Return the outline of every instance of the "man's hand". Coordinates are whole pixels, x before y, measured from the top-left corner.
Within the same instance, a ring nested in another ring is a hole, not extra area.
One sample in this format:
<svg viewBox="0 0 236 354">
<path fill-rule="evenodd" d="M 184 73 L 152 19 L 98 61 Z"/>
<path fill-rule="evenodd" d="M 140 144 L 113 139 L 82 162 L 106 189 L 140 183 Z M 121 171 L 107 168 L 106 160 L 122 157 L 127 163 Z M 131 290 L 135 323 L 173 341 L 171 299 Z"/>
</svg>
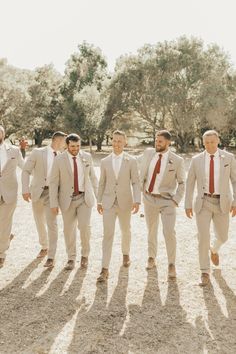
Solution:
<svg viewBox="0 0 236 354">
<path fill-rule="evenodd" d="M 191 209 L 185 209 L 186 216 L 191 219 L 192 219 L 193 215 L 193 210 Z"/>
<path fill-rule="evenodd" d="M 103 208 L 101 204 L 97 204 L 97 210 L 100 215 L 104 214 L 103 213 Z"/>
<path fill-rule="evenodd" d="M 25 193 L 23 194 L 22 195 L 24 200 L 28 202 L 30 202 L 31 198 L 31 193 Z"/>
<path fill-rule="evenodd" d="M 230 211 L 231 213 L 232 218 L 233 217 L 236 216 L 236 206 L 232 206 Z"/>
<path fill-rule="evenodd" d="M 51 208 L 51 212 L 55 215 L 58 215 L 59 211 L 59 208 L 57 207 L 53 207 L 55 208 Z"/>
<path fill-rule="evenodd" d="M 138 203 L 133 203 L 132 207 L 131 211 L 132 209 L 132 214 L 136 214 L 137 213 L 139 209 L 139 205 L 141 204 Z"/>
</svg>

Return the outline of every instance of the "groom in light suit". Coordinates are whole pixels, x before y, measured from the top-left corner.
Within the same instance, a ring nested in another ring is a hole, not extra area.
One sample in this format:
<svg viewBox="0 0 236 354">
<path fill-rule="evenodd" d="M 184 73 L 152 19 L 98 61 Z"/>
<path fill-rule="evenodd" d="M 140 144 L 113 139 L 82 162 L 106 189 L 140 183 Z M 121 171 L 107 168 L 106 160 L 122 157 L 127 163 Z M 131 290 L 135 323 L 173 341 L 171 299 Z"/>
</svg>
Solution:
<svg viewBox="0 0 236 354">
<path fill-rule="evenodd" d="M 66 138 L 66 142 L 67 150 L 55 159 L 52 169 L 49 186 L 50 202 L 51 209 L 54 215 L 57 215 L 60 206 L 62 214 L 64 226 L 64 235 L 68 260 L 65 270 L 71 270 L 75 267 L 76 249 L 76 227 L 79 228 L 81 241 L 81 268 L 86 268 L 88 264 L 88 258 L 90 250 L 90 222 L 92 207 L 94 204 L 97 193 L 98 182 L 95 173 L 91 156 L 89 153 L 80 150 L 81 144 L 80 136 L 76 134 L 69 134 Z"/>
<path fill-rule="evenodd" d="M 176 258 L 176 241 L 175 232 L 176 210 L 183 196 L 185 187 L 185 171 L 183 158 L 170 151 L 169 147 L 171 143 L 171 134 L 166 130 L 161 130 L 156 133 L 155 148 L 150 148 L 145 151 L 141 158 L 140 172 L 141 184 L 143 195 L 145 217 L 148 230 L 148 257 L 147 270 L 152 269 L 155 265 L 155 260 L 157 253 L 157 233 L 159 221 L 159 217 L 161 217 L 166 246 L 168 261 L 168 278 L 176 278 L 175 260 Z"/>
<path fill-rule="evenodd" d="M 18 186 L 16 172 L 17 165 L 22 169 L 24 162 L 20 150 L 16 147 L 4 143 L 5 133 L 4 127 L 0 126 L 0 268 L 3 267 L 6 255 L 6 251 L 9 247 L 10 242 L 11 238 L 11 233 L 13 214 L 15 210 L 17 201 L 17 192 Z"/>
<path fill-rule="evenodd" d="M 194 188 L 197 181 L 197 194 L 194 206 L 194 210 L 196 214 L 196 220 L 198 231 L 199 255 L 199 260 L 201 272 L 201 286 L 206 286 L 210 280 L 209 275 L 210 269 L 209 252 L 210 250 L 211 260 L 214 265 L 219 265 L 219 256 L 218 252 L 220 248 L 228 239 L 229 217 L 230 211 L 234 217 L 236 214 L 236 162 L 234 157 L 231 153 L 218 149 L 219 139 L 218 133 L 212 129 L 204 133 L 203 138 L 203 143 L 205 147 L 205 151 L 193 157 L 188 174 L 186 187 L 185 208 L 187 217 L 192 218 L 193 214 L 193 208 L 192 204 Z M 215 235 L 215 241 L 210 248 L 210 224 L 213 220 Z M 233 197 L 230 188 L 230 180 L 232 185 Z"/>
<path fill-rule="evenodd" d="M 138 212 L 141 199 L 139 177 L 136 159 L 124 152 L 124 148 L 126 145 L 126 136 L 124 132 L 117 130 L 113 134 L 113 138 L 112 142 L 113 152 L 101 161 L 101 173 L 99 183 L 97 203 L 97 209 L 99 213 L 103 215 L 103 227 L 104 231 L 102 251 L 103 251 L 102 260 L 102 270 L 100 275 L 97 280 L 99 282 L 103 282 L 107 280 L 108 276 L 108 270 L 110 262 L 115 228 L 115 223 L 117 216 L 119 221 L 121 232 L 121 238 L 123 258 L 123 265 L 127 268 L 130 264 L 130 260 L 129 256 L 131 237 L 130 223 L 131 217 L 131 211 L 134 214 Z"/>
</svg>

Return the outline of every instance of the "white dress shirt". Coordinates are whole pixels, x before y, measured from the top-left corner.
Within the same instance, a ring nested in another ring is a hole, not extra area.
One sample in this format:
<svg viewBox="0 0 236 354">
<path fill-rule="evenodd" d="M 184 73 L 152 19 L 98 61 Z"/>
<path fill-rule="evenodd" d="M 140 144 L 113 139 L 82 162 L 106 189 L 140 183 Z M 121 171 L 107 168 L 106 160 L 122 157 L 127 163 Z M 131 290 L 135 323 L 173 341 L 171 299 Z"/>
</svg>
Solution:
<svg viewBox="0 0 236 354">
<path fill-rule="evenodd" d="M 154 187 L 152 193 L 153 194 L 160 194 L 159 187 L 162 180 L 163 175 L 168 162 L 169 154 L 169 150 L 165 152 L 156 152 L 151 161 L 149 166 L 147 179 L 146 186 L 146 191 L 148 191 L 149 185 L 150 185 L 154 170 L 160 154 L 162 155 L 160 171 L 160 173 L 156 175 L 156 177 Z"/>
<path fill-rule="evenodd" d="M 220 157 L 218 149 L 215 153 L 216 154 L 209 154 L 206 150 L 205 153 L 205 190 L 209 195 L 209 184 L 210 160 L 211 160 L 210 156 L 213 155 L 214 155 L 214 160 L 213 158 L 214 164 L 214 194 L 220 194 L 220 184 L 219 186 L 220 178 Z"/>
<path fill-rule="evenodd" d="M 117 180 L 119 173 L 122 162 L 124 154 L 124 152 L 120 153 L 122 154 L 116 155 L 113 151 L 112 154 L 112 161 L 113 169 Z"/>
<path fill-rule="evenodd" d="M 7 162 L 7 153 L 6 146 L 3 142 L 0 146 L 0 172 L 2 171 Z"/>
<path fill-rule="evenodd" d="M 76 156 L 77 167 L 78 173 L 78 182 L 79 190 L 80 192 L 84 192 L 85 188 L 84 187 L 84 171 L 82 159 L 80 153 Z M 68 158 L 69 156 L 69 161 L 71 166 L 73 177 L 74 175 L 74 162 L 73 157 L 75 156 L 71 155 L 67 150 Z"/>
<path fill-rule="evenodd" d="M 54 153 L 55 149 L 54 151 L 51 146 L 52 145 L 47 146 L 47 177 L 46 184 L 48 187 L 49 183 L 49 178 L 50 176 L 53 163 L 55 157 Z"/>
</svg>

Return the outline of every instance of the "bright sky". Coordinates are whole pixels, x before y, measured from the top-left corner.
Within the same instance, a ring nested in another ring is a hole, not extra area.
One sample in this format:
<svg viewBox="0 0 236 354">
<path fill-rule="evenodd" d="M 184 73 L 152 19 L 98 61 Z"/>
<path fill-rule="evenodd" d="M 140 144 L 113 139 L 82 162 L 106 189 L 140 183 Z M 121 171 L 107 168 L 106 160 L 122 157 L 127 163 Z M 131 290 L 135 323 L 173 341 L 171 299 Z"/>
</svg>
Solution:
<svg viewBox="0 0 236 354">
<path fill-rule="evenodd" d="M 147 43 L 153 44 L 165 40 L 172 40 L 182 35 L 193 36 L 203 39 L 206 44 L 216 43 L 228 53 L 236 69 L 236 43 L 235 39 L 236 31 L 236 0 L 0 0 L 0 57 L 7 58 L 9 63 L 17 67 L 33 69 L 46 64 L 53 63 L 58 70 L 63 73 L 65 63 L 71 54 L 77 50 L 77 45 L 85 40 L 101 48 L 102 52 L 106 56 L 110 70 L 114 68 L 115 60 L 121 55 L 127 53 L 135 53 L 137 49 Z"/>
</svg>

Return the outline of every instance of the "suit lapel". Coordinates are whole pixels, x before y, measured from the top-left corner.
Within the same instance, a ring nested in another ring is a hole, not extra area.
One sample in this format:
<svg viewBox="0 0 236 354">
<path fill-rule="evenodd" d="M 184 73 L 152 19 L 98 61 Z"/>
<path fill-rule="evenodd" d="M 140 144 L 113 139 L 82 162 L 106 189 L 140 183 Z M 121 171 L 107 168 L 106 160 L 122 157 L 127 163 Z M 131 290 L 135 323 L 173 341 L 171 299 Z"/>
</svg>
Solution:
<svg viewBox="0 0 236 354">
<path fill-rule="evenodd" d="M 112 154 L 111 154 L 108 156 L 107 163 L 110 170 L 113 175 L 113 176 L 116 181 L 116 177 L 113 167 L 112 158 Z"/>
<path fill-rule="evenodd" d="M 125 170 L 126 169 L 126 165 L 129 159 L 128 154 L 124 153 L 121 164 L 117 179 L 118 180 L 119 178 Z M 115 173 L 114 174 L 115 176 Z"/>
<path fill-rule="evenodd" d="M 219 150 L 220 164 L 220 177 L 219 182 L 220 190 L 222 185 L 224 174 L 224 168 L 225 160 L 225 156 L 222 150 Z"/>
<path fill-rule="evenodd" d="M 64 153 L 64 157 L 65 165 L 68 171 L 71 176 L 72 177 L 73 177 L 73 173 L 69 159 L 68 153 L 65 151 Z"/>
<path fill-rule="evenodd" d="M 161 181 L 160 185 L 162 182 L 163 181 L 165 181 L 169 174 L 168 173 L 170 166 L 174 163 L 173 159 L 174 159 L 173 153 L 172 155 L 171 151 L 169 151 L 168 157 L 166 165 L 165 170 L 162 177 Z"/>
</svg>

